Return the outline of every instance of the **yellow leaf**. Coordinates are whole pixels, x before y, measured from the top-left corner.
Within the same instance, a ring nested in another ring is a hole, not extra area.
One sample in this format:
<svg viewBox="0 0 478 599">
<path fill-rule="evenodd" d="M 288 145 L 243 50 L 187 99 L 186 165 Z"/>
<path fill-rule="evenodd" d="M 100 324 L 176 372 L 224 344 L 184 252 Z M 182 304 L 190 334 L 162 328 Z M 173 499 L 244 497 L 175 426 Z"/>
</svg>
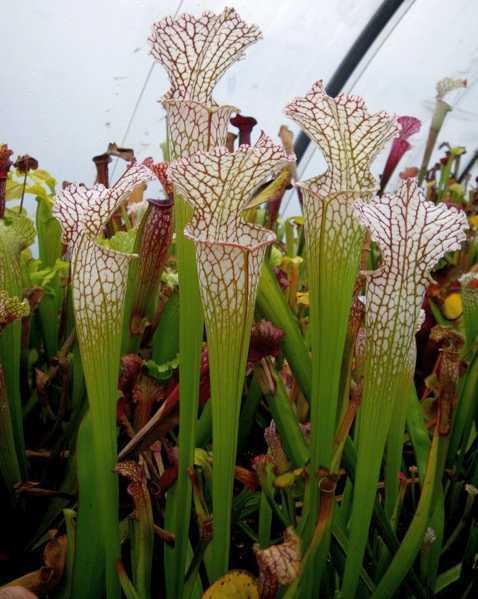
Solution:
<svg viewBox="0 0 478 599">
<path fill-rule="evenodd" d="M 478 227 L 478 215 L 473 215 L 469 217 L 468 216 L 468 220 L 471 226 L 472 225 L 474 227 Z"/>
<path fill-rule="evenodd" d="M 131 192 L 128 198 L 128 204 L 133 204 L 138 203 L 142 201 L 146 185 L 139 185 Z"/>
<path fill-rule="evenodd" d="M 309 293 L 307 292 L 298 292 L 296 298 L 297 296 L 297 304 L 303 305 L 305 306 L 309 306 Z"/>
<path fill-rule="evenodd" d="M 457 292 L 453 292 L 448 295 L 444 301 L 442 310 L 445 317 L 449 320 L 454 320 L 460 317 L 463 312 L 463 306 L 462 301 L 461 294 Z"/>
<path fill-rule="evenodd" d="M 292 257 L 286 256 L 282 256 L 282 261 L 280 265 L 286 268 L 290 265 L 293 267 L 298 267 L 302 264 L 303 260 L 303 258 L 299 256 Z"/>
<path fill-rule="evenodd" d="M 259 591 L 255 578 L 246 571 L 238 570 L 232 570 L 218 580 L 210 587 L 206 590 L 201 599 L 259 599 Z"/>
<path fill-rule="evenodd" d="M 290 181 L 290 176 L 288 167 L 284 167 L 280 172 L 277 177 L 255 196 L 245 208 L 245 210 L 258 206 L 263 203 L 276 199 L 281 196 Z"/>
</svg>

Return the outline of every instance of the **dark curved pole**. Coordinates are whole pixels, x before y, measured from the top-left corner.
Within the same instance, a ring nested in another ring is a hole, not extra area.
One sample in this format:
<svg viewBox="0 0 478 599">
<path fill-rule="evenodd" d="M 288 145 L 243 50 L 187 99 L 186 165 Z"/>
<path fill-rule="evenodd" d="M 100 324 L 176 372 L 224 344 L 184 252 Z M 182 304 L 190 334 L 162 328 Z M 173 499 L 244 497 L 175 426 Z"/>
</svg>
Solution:
<svg viewBox="0 0 478 599">
<path fill-rule="evenodd" d="M 385 27 L 405 0 L 384 0 L 367 24 L 354 43 L 336 70 L 326 86 L 326 90 L 329 95 L 333 97 L 338 95 L 362 59 Z M 298 163 L 300 162 L 310 142 L 310 138 L 305 133 L 301 131 L 297 137 L 294 145 L 294 149 Z"/>
<path fill-rule="evenodd" d="M 462 183 L 466 175 L 470 172 L 474 165 L 477 160 L 478 162 L 478 150 L 475 150 L 474 154 L 465 167 L 459 177 L 458 180 L 459 183 Z"/>
</svg>

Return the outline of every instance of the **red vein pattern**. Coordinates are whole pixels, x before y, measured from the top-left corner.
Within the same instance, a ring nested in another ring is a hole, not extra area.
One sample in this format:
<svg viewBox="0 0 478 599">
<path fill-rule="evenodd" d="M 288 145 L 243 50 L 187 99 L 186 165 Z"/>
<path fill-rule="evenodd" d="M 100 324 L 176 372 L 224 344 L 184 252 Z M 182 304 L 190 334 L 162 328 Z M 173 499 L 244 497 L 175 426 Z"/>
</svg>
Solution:
<svg viewBox="0 0 478 599">
<path fill-rule="evenodd" d="M 245 310 L 251 316 L 262 261 L 266 246 L 275 241 L 275 235 L 269 230 L 243 222 L 241 212 L 258 186 L 294 159 L 263 133 L 255 146 L 242 146 L 232 154 L 224 147 L 215 148 L 208 152 L 200 152 L 172 163 L 167 172 L 168 177 L 194 210 L 192 220 L 185 230 L 185 235 L 196 243 L 197 261 L 202 301 L 204 306 L 207 327 L 215 327 L 226 318 L 234 317 L 234 326 L 244 326 Z"/>
<path fill-rule="evenodd" d="M 200 152 L 173 162 L 167 172 L 167 176 L 193 210 L 192 222 L 185 228 L 184 235 L 195 243 L 199 286 L 206 324 L 210 370 L 213 431 L 214 472 L 213 481 L 213 508 L 215 533 L 211 550 L 214 566 L 213 579 L 222 575 L 227 568 L 230 542 L 231 513 L 229 507 L 232 500 L 234 467 L 237 441 L 240 401 L 247 358 L 256 293 L 266 247 L 276 239 L 271 231 L 241 221 L 241 211 L 248 203 L 255 189 L 269 177 L 281 170 L 293 157 L 287 155 L 283 148 L 274 144 L 263 134 L 255 146 L 242 146 L 232 154 L 224 147 L 215 148 L 208 152 Z"/>
<path fill-rule="evenodd" d="M 288 585 L 300 574 L 300 565 L 302 554 L 300 540 L 291 526 L 284 531 L 284 539 L 282 543 L 270 546 L 265 549 L 261 549 L 258 543 L 254 544 L 253 548 L 259 568 L 259 576 L 260 596 L 264 599 L 272 599 L 276 596 L 280 585 Z"/>
<path fill-rule="evenodd" d="M 261 38 L 261 33 L 256 26 L 244 23 L 234 9 L 226 8 L 219 14 L 208 12 L 196 17 L 185 13 L 176 19 L 168 17 L 154 24 L 152 35 L 149 39 L 151 46 L 151 55 L 166 69 L 170 82 L 170 88 L 161 101 L 167 113 L 170 139 L 170 155 L 172 160 L 199 151 L 206 151 L 215 146 L 222 146 L 226 144 L 227 128 L 231 115 L 239 110 L 232 106 L 218 106 L 212 96 L 215 84 L 229 67 L 236 61 L 242 58 L 247 47 Z"/>
<path fill-rule="evenodd" d="M 320 186 L 325 185 L 325 192 L 353 191 L 374 188 L 375 182 L 369 170 L 370 164 L 376 156 L 390 140 L 397 136 L 399 129 L 395 118 L 386 112 L 368 113 L 364 100 L 357 96 L 341 94 L 335 98 L 328 96 L 321 81 L 317 81 L 305 96 L 296 98 L 285 107 L 285 114 L 300 126 L 322 150 L 328 166 L 326 181 L 317 181 L 320 185 L 318 191 L 322 196 Z"/>
<path fill-rule="evenodd" d="M 214 327 L 214 321 L 223 318 L 218 315 L 225 312 L 240 326 L 245 307 L 253 304 L 261 265 L 266 246 L 275 241 L 275 235 L 269 230 L 243 222 L 240 215 L 257 187 L 293 159 L 281 146 L 275 145 L 264 133 L 254 146 L 241 146 L 235 153 L 230 153 L 225 147 L 215 148 L 209 152 L 201 152 L 174 162 L 168 170 L 167 174 L 184 198 L 194 209 L 192 221 L 185 231 L 185 236 L 196 243 L 197 260 L 202 298 L 207 322 Z"/>
<path fill-rule="evenodd" d="M 144 216 L 138 231 L 140 242 L 138 250 L 139 260 L 137 282 L 132 304 L 132 318 L 130 324 L 132 334 L 138 334 L 143 317 L 151 320 L 156 303 L 160 281 L 160 277 L 167 261 L 174 228 L 173 205 L 172 200 L 161 201 L 155 200 L 149 200 L 149 207 Z"/>
<path fill-rule="evenodd" d="M 167 174 L 195 211 L 189 230 L 189 235 L 193 238 L 211 242 L 218 241 L 247 246 L 256 243 L 256 234 L 248 235 L 248 229 L 252 231 L 256 228 L 241 221 L 241 214 L 257 187 L 294 159 L 294 155 L 288 155 L 281 146 L 273 144 L 268 136 L 263 133 L 254 146 L 241 146 L 235 153 L 230 153 L 226 147 L 213 148 L 210 152 L 198 152 L 191 156 L 176 161 L 169 167 Z"/>
<path fill-rule="evenodd" d="M 239 110 L 235 107 L 227 105 L 221 106 L 210 106 L 199 102 L 189 101 L 163 100 L 162 103 L 167 113 L 170 139 L 170 155 L 172 160 L 201 151 L 206 151 L 215 146 L 224 146 L 226 142 L 228 125 L 231 114 Z"/>
<path fill-rule="evenodd" d="M 145 164 L 134 164 L 128 168 L 120 179 L 109 190 L 99 184 L 90 189 L 71 184 L 58 193 L 52 212 L 62 226 L 64 239 L 68 244 L 71 254 L 71 264 L 72 296 L 77 335 L 89 402 L 89 412 L 91 419 L 94 458 L 92 462 L 94 472 L 93 481 L 99 482 L 97 510 L 99 515 L 100 530 L 103 538 L 107 594 L 114 595 L 116 582 L 115 565 L 120 554 L 118 523 L 118 496 L 117 477 L 114 473 L 117 451 L 116 410 L 117 386 L 125 295 L 127 284 L 128 265 L 132 255 L 113 251 L 97 243 L 97 238 L 108 218 L 138 185 L 155 178 L 152 172 Z"/>
<path fill-rule="evenodd" d="M 398 408 L 395 403 L 404 401 L 412 384 L 415 358 L 415 334 L 422 321 L 421 307 L 432 269 L 446 252 L 459 249 L 466 237 L 465 232 L 468 225 L 464 212 L 425 200 L 414 179 L 405 179 L 396 194 L 387 194 L 370 202 L 356 201 L 354 209 L 359 222 L 369 230 L 372 238 L 378 245 L 382 254 L 382 266 L 377 270 L 367 274 L 365 313 L 366 338 L 363 393 L 358 417 L 357 458 L 356 477 L 354 487 L 355 500 L 352 508 L 349 543 L 355 549 L 346 562 L 342 592 L 344 596 L 354 596 L 359 577 L 358 568 L 363 559 L 367 538 L 363 533 L 371 519 L 382 458 L 393 415 Z M 369 441 L 373 434 L 373 444 Z"/>
<path fill-rule="evenodd" d="M 219 14 L 204 12 L 199 18 L 189 14 L 184 14 L 175 19 L 168 17 L 154 24 L 152 34 L 149 40 L 151 44 L 151 54 L 167 71 L 171 86 L 164 99 L 191 100 L 209 105 L 214 104 L 212 93 L 215 84 L 231 65 L 243 57 L 246 48 L 263 36 L 257 27 L 243 22 L 233 8 L 226 8 Z"/>
<path fill-rule="evenodd" d="M 233 9 L 226 7 L 220 15 L 205 11 L 199 18 L 185 13 L 176 19 L 167 18 L 155 24 L 150 39 L 152 56 L 166 68 L 171 87 L 162 99 L 162 104 L 167 113 L 170 156 L 172 160 L 210 150 L 215 146 L 226 146 L 229 117 L 238 110 L 231 106 L 218 106 L 212 96 L 214 86 L 227 69 L 244 55 L 245 49 L 260 38 L 261 34 L 255 26 L 244 23 Z M 181 393 L 188 394 L 188 404 L 191 408 L 196 399 L 196 390 L 188 383 L 184 373 L 192 369 L 193 360 L 198 360 L 203 328 L 202 319 L 196 311 L 197 318 L 188 318 L 185 301 L 180 301 L 181 318 L 180 345 L 182 360 L 180 367 Z M 175 201 L 176 223 L 176 245 L 181 298 L 188 288 L 188 300 L 194 300 L 198 291 L 196 277 L 187 279 L 194 268 L 194 257 L 190 241 L 184 239 L 184 225 L 190 222 L 191 209 L 178 194 Z M 219 279 L 225 276 L 239 278 L 250 256 L 247 252 L 236 256 L 238 249 L 224 247 L 225 262 L 216 254 L 211 254 L 210 259 L 217 260 L 214 269 Z M 180 519 L 184 517 L 183 510 L 188 511 L 190 484 L 185 470 L 192 462 L 191 435 L 187 442 L 181 437 L 178 444 L 182 448 L 177 489 L 182 489 L 177 510 Z M 185 566 L 185 537 L 180 535 L 174 554 L 174 564 L 179 578 L 183 573 Z M 184 411 L 180 411 L 181 428 L 186 436 L 192 430 Z M 217 574 L 222 567 L 226 552 L 222 548 L 214 561 Z M 266 247 L 260 246 L 251 260 L 261 261 Z M 197 258 L 203 257 L 208 260 L 209 247 L 203 250 L 198 247 Z M 227 498 L 216 490 L 213 494 L 227 503 Z M 215 456 L 215 466 L 220 472 L 219 458 Z M 218 419 L 216 414 L 213 425 L 217 433 Z M 236 402 L 234 391 L 231 395 L 231 401 Z M 215 521 L 219 518 L 216 504 Z M 209 290 L 205 289 L 203 293 L 203 303 L 205 296 Z M 235 379 L 237 372 L 230 375 Z M 239 355 L 244 352 L 239 347 Z M 226 523 L 223 530 L 229 529 Z M 179 588 L 174 591 L 182 594 Z"/>
<path fill-rule="evenodd" d="M 127 488 L 128 492 L 135 500 L 135 507 L 140 509 L 145 507 L 149 502 L 146 500 L 147 488 L 143 467 L 135 462 L 127 460 L 118 463 L 115 468 L 115 471 L 129 480 L 129 483 Z"/>
<path fill-rule="evenodd" d="M 327 171 L 319 176 L 298 184 L 303 189 L 304 203 L 304 217 L 308 254 L 311 262 L 317 270 L 321 252 L 324 258 L 341 265 L 339 270 L 344 270 L 351 259 L 360 249 L 363 234 L 354 217 L 351 203 L 359 197 L 368 198 L 377 184 L 369 169 L 371 162 L 387 142 L 398 135 L 399 127 L 394 117 L 385 112 L 368 114 L 363 98 L 342 94 L 334 98 L 327 95 L 322 81 L 317 81 L 305 97 L 295 99 L 286 106 L 285 113 L 305 131 L 322 150 L 328 166 Z"/>
<path fill-rule="evenodd" d="M 136 163 L 129 167 L 112 187 L 107 188 L 101 184 L 95 184 L 91 189 L 82 185 L 70 184 L 64 189 L 58 192 L 53 211 L 54 216 L 58 219 L 62 227 L 64 242 L 73 247 L 76 238 L 80 233 L 85 232 L 95 238 L 99 233 L 110 217 L 126 199 L 136 186 L 154 178 L 148 167 L 142 163 Z"/>
<path fill-rule="evenodd" d="M 303 206 L 310 293 L 310 331 L 313 360 L 312 378 L 311 419 L 312 470 L 316 471 L 319 466 L 330 467 L 332 459 L 332 449 L 340 386 L 340 376 L 349 315 L 364 233 L 354 215 L 352 204 L 357 198 L 368 199 L 377 186 L 370 170 L 370 163 L 385 145 L 398 134 L 399 128 L 394 117 L 385 112 L 369 114 L 363 98 L 342 94 L 334 98 L 327 95 L 322 81 L 317 81 L 304 97 L 296 98 L 286 106 L 285 113 L 304 130 L 321 149 L 327 164 L 327 170 L 321 175 L 297 184 L 303 191 Z M 305 502 L 305 512 L 312 523 L 317 519 L 318 487 L 309 485 Z"/>
<path fill-rule="evenodd" d="M 71 251 L 73 301 L 79 341 L 84 348 L 94 348 L 100 339 L 104 338 L 106 329 L 116 335 L 116 328 L 121 329 L 121 323 L 128 265 L 131 256 L 110 249 L 98 244 L 96 239 L 109 217 L 138 185 L 154 178 L 153 173 L 143 164 L 135 164 L 126 170 L 123 176 L 109 190 L 102 185 L 96 185 L 90 189 L 73 184 L 58 192 L 54 206 L 53 213 L 62 226 L 64 239 Z"/>
<path fill-rule="evenodd" d="M 444 204 L 435 204 L 426 200 L 414 179 L 403 180 L 397 194 L 387 194 L 370 202 L 357 201 L 353 207 L 360 223 L 369 229 L 372 238 L 378 245 L 382 253 L 382 266 L 376 271 L 367 274 L 366 306 L 367 352 L 368 359 L 375 365 L 372 385 L 379 385 L 385 371 L 400 372 L 409 361 L 409 356 L 413 355 L 414 335 L 421 322 L 421 308 L 426 288 L 430 281 L 430 271 L 446 252 L 458 250 L 466 237 L 465 231 L 468 227 L 465 213 L 454 208 L 449 208 Z"/>
</svg>

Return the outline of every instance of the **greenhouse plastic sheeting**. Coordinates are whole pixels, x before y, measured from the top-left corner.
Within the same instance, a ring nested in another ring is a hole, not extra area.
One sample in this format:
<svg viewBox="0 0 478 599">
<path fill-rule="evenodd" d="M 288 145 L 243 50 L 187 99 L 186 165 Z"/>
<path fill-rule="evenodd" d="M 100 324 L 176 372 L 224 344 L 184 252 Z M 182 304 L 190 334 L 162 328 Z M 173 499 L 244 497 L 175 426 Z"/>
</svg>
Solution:
<svg viewBox="0 0 478 599">
<path fill-rule="evenodd" d="M 28 153 L 34 156 L 60 180 L 92 182 L 95 170 L 90 158 L 105 151 L 109 141 L 115 141 L 134 148 L 138 157 L 161 155 L 159 143 L 165 139 L 164 112 L 158 101 L 168 88 L 168 82 L 163 68 L 152 61 L 147 40 L 153 22 L 166 16 L 184 12 L 199 13 L 205 10 L 221 11 L 224 6 L 233 6 L 246 21 L 258 24 L 265 38 L 248 49 L 244 60 L 229 70 L 216 89 L 216 100 L 235 104 L 244 114 L 256 116 L 260 127 L 274 136 L 285 119 L 281 111 L 289 99 L 305 91 L 318 77 L 327 80 L 380 3 L 376 0 L 330 2 L 303 0 L 268 2 L 241 0 L 195 2 L 188 0 L 182 2 L 90 0 L 79 3 L 56 1 L 27 1 L 3 5 L 2 12 L 5 57 L 2 79 L 2 100 L 0 110 L 0 140 L 7 143 L 18 153 Z"/>
<path fill-rule="evenodd" d="M 94 167 L 91 157 L 104 152 L 110 140 L 134 148 L 139 158 L 149 155 L 160 158 L 159 144 L 165 138 L 164 113 L 158 101 L 169 86 L 163 69 L 152 62 L 147 41 L 153 21 L 182 12 L 220 11 L 226 5 L 235 7 L 245 20 L 258 24 L 265 38 L 249 49 L 246 58 L 227 73 L 216 89 L 216 100 L 236 104 L 244 114 L 256 116 L 261 128 L 274 137 L 283 122 L 298 132 L 282 113 L 283 106 L 294 96 L 304 94 L 316 79 L 327 81 L 380 4 L 377 0 L 310 1 L 306 0 L 259 2 L 250 0 L 165 2 L 138 0 L 89 0 L 79 3 L 56 1 L 26 0 L 20 3 L 6 3 L 2 6 L 3 38 L 2 100 L 0 108 L 0 141 L 9 144 L 17 154 L 30 153 L 59 180 L 94 182 Z M 468 88 L 449 97 L 455 109 L 448 118 L 442 137 L 454 144 L 467 145 L 470 154 L 475 148 L 477 128 L 476 75 L 478 68 L 477 10 L 474 2 L 459 0 L 453 3 L 421 0 L 405 2 L 344 88 L 364 96 L 371 109 L 416 115 L 424 121 L 423 131 L 412 140 L 416 149 L 407 155 L 406 164 L 416 163 L 423 144 L 432 110 L 435 83 L 444 76 L 467 77 Z M 314 152 L 311 144 L 301 169 L 307 177 L 323 170 L 320 152 Z M 297 212 L 295 196 L 290 194 L 288 211 Z"/>
<path fill-rule="evenodd" d="M 399 170 L 408 166 L 418 166 L 422 156 L 435 103 L 436 83 L 445 77 L 467 79 L 467 87 L 453 92 L 446 96 L 446 101 L 454 108 L 447 116 L 439 138 L 439 143 L 446 141 L 453 146 L 465 146 L 469 152 L 463 158 L 464 165 L 478 147 L 478 6 L 476 2 L 461 1 L 453 3 L 421 0 L 412 4 L 400 21 L 395 23 L 377 45 L 345 87 L 345 91 L 364 96 L 371 111 L 384 110 L 400 115 L 414 115 L 422 121 L 422 130 L 411 138 L 412 148 L 404 157 Z M 324 169 L 322 158 L 311 143 L 302 165 L 300 178 L 307 178 L 316 174 Z M 374 163 L 374 171 L 379 174 L 386 158 L 385 152 Z M 288 197 L 292 199 L 287 211 L 298 212 L 292 196 Z M 437 145 L 432 160 L 443 154 Z"/>
</svg>

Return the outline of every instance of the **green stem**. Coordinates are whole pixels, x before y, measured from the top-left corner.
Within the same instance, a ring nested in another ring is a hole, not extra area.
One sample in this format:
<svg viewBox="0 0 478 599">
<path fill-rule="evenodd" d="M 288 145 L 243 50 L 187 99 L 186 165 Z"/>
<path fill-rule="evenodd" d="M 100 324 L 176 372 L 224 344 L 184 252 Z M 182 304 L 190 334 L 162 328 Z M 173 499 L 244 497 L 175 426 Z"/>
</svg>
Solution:
<svg viewBox="0 0 478 599">
<path fill-rule="evenodd" d="M 461 562 L 455 565 L 443 572 L 438 576 L 434 589 L 435 596 L 437 595 L 442 591 L 459 580 L 461 572 L 462 566 Z"/>
<path fill-rule="evenodd" d="M 100 597 L 104 592 L 105 579 L 104 574 L 104 555 L 103 538 L 97 534 L 92 535 L 92 531 L 97 530 L 100 525 L 96 506 L 98 482 L 95 469 L 91 465 L 91 450 L 93 443 L 93 434 L 91 416 L 87 412 L 80 427 L 77 444 L 78 477 L 79 487 L 79 512 L 77 521 L 75 559 L 72 583 L 72 599 L 81 599 L 81 597 Z"/>
<path fill-rule="evenodd" d="M 453 156 L 451 153 L 446 164 L 441 169 L 441 174 L 439 184 L 439 188 L 437 196 L 437 200 L 441 201 L 448 189 L 448 184 L 451 172 L 451 168 L 453 163 Z"/>
<path fill-rule="evenodd" d="M 4 480 L 9 492 L 13 494 L 15 484 L 20 481 L 21 477 L 16 448 L 10 410 L 10 406 L 7 398 L 5 381 L 2 367 L 0 363 L 0 474 Z"/>
<path fill-rule="evenodd" d="M 243 383 L 243 378 L 248 351 L 252 312 L 249 308 L 244 316 L 244 327 L 242 331 L 237 330 L 232 322 L 229 331 L 221 330 L 217 335 L 215 329 L 208 328 L 208 342 L 211 388 L 211 399 L 213 431 L 213 482 L 212 486 L 214 529 L 214 534 L 211 546 L 211 566 L 210 570 L 211 582 L 215 581 L 227 572 L 229 564 L 231 513 L 234 473 L 239 423 L 239 415 Z"/>
<path fill-rule="evenodd" d="M 294 467 L 302 467 L 307 463 L 310 457 L 310 453 L 305 442 L 303 434 L 300 429 L 296 414 L 289 399 L 282 380 L 274 370 L 270 369 L 270 373 L 274 381 L 275 385 L 274 393 L 267 393 L 266 395 L 272 416 L 276 424 L 287 455 Z"/>
<path fill-rule="evenodd" d="M 91 426 L 91 444 L 88 451 L 87 457 L 92 483 L 96 485 L 95 494 L 98 513 L 98 526 L 102 535 L 106 577 L 106 594 L 109 599 L 117 598 L 120 594 L 120 587 L 116 569 L 116 563 L 120 556 L 119 521 L 119 493 L 118 478 L 114 471 L 117 458 L 117 434 L 116 421 L 117 387 L 120 353 L 122 318 L 122 310 L 111 320 L 90 319 L 77 310 L 76 315 L 77 332 L 87 391 Z M 80 503 L 80 515 L 82 507 Z"/>
<path fill-rule="evenodd" d="M 116 567 L 121 587 L 126 599 L 141 599 L 127 574 L 127 573 L 121 560 L 118 560 Z"/>
<path fill-rule="evenodd" d="M 103 379 L 96 379 L 96 389 L 94 393 L 88 393 L 91 418 L 93 430 L 94 467 L 96 471 L 96 478 L 97 484 L 96 491 L 98 506 L 99 523 L 103 533 L 104 542 L 106 577 L 106 592 L 108 599 L 119 597 L 119 585 L 115 565 L 120 555 L 119 526 L 118 518 L 119 508 L 119 494 L 118 479 L 114 471 L 117 453 L 116 424 L 116 388 L 117 372 L 113 379 L 114 390 L 112 394 L 111 384 L 106 373 Z M 91 465 L 91 447 L 88 458 Z"/>
<path fill-rule="evenodd" d="M 428 460 L 427 469 L 419 502 L 415 514 L 404 538 L 390 565 L 373 595 L 373 599 L 388 599 L 394 595 L 413 563 L 423 543 L 424 534 L 429 521 L 430 509 L 437 480 L 437 476 L 439 469 L 439 463 L 446 453 L 448 441 L 447 437 L 441 437 L 435 431 Z"/>
<path fill-rule="evenodd" d="M 473 422 L 473 417 L 476 410 L 476 392 L 478 388 L 478 352 L 469 367 L 464 380 L 458 404 L 453 421 L 453 425 L 450 439 L 450 443 L 448 455 L 448 463 L 454 465 L 458 452 L 463 453 L 466 447 Z"/>
<path fill-rule="evenodd" d="M 75 561 L 75 554 L 76 550 L 75 546 L 76 542 L 75 535 L 75 522 L 76 514 L 74 510 L 70 509 L 63 509 L 63 515 L 65 520 L 65 524 L 67 536 L 67 546 L 66 571 L 64 576 L 63 587 L 59 594 L 59 599 L 68 599 L 72 597 L 73 570 Z"/>
<path fill-rule="evenodd" d="M 334 507 L 336 502 L 335 495 L 336 482 L 334 478 L 329 478 L 325 477 L 319 482 L 320 496 L 320 509 L 317 524 L 313 532 L 311 540 L 302 560 L 301 565 L 303 574 L 297 577 L 291 585 L 285 595 L 284 599 L 293 599 L 296 595 L 308 597 L 307 582 L 307 577 L 308 566 L 312 561 L 317 552 L 320 554 L 324 552 L 324 547 L 328 549 L 330 542 L 330 529 L 332 521 Z M 326 559 L 326 555 L 322 555 L 322 560 Z M 301 588 L 304 583 L 305 588 Z"/>
<path fill-rule="evenodd" d="M 243 403 L 241 410 L 239 428 L 238 451 L 240 451 L 246 447 L 246 444 L 253 430 L 256 413 L 259 407 L 262 396 L 262 391 L 255 377 L 251 379 L 251 380 L 247 395 Z"/>
<path fill-rule="evenodd" d="M 296 318 L 291 311 L 284 295 L 269 264 L 265 262 L 262 272 L 257 295 L 257 304 L 261 312 L 276 326 L 281 328 L 285 334 L 281 342 L 281 347 L 300 387 L 306 398 L 310 398 L 311 360 Z"/>
<path fill-rule="evenodd" d="M 0 336 L 0 363 L 3 367 L 6 387 L 6 397 L 8 401 L 12 427 L 20 473 L 22 478 L 26 478 L 27 472 L 27 466 L 25 454 L 25 445 L 23 427 L 23 415 L 20 388 L 20 365 L 21 343 L 21 323 L 18 321 L 14 321 L 7 326 Z"/>
<path fill-rule="evenodd" d="M 175 548 L 165 548 L 165 557 L 167 597 L 171 599 L 183 596 L 184 577 L 187 569 L 187 557 L 192 495 L 192 489 L 187 470 L 194 464 L 195 433 L 198 405 L 200 360 L 203 331 L 203 318 L 200 299 L 194 247 L 193 243 L 184 237 L 184 229 L 191 217 L 192 209 L 177 195 L 175 201 L 176 235 L 176 249 L 180 291 L 179 314 L 180 382 L 179 425 L 179 461 L 177 482 L 172 492 L 174 499 L 173 531 L 175 535 Z"/>
<path fill-rule="evenodd" d="M 144 483 L 141 496 L 135 498 L 135 503 L 136 509 L 135 518 L 131 520 L 132 534 L 131 533 L 133 581 L 138 595 L 141 599 L 149 599 L 151 596 L 151 573 L 153 557 L 154 543 L 153 513 L 148 489 Z"/>
<path fill-rule="evenodd" d="M 452 109 L 450 105 L 439 98 L 436 103 L 435 110 L 432 119 L 423 158 L 418 177 L 418 184 L 421 185 L 427 172 L 429 162 L 439 134 L 447 114 Z"/>
<path fill-rule="evenodd" d="M 400 545 L 395 532 L 392 528 L 389 521 L 386 516 L 381 502 L 376 499 L 373 509 L 373 516 L 374 524 L 386 545 L 389 551 L 393 554 L 397 551 Z M 357 461 L 357 457 L 354 446 L 350 438 L 348 438 L 344 446 L 343 459 L 344 465 L 352 481 L 355 482 L 355 474 Z M 426 591 L 417 576 L 413 568 L 409 572 L 409 581 L 418 597 L 423 598 L 427 597 Z"/>
<path fill-rule="evenodd" d="M 270 540 L 272 520 L 272 516 L 273 512 L 270 506 L 266 496 L 262 491 L 260 496 L 259 511 L 259 521 L 258 534 L 260 547 L 264 549 L 270 545 Z"/>
<path fill-rule="evenodd" d="M 385 470 L 385 511 L 389 519 L 391 519 L 397 504 L 399 493 L 399 475 L 401 470 L 405 427 L 406 419 L 408 408 L 406 401 L 401 401 L 399 397 L 394 403 L 392 419 L 394 424 L 390 429 L 387 440 Z M 404 397 L 408 398 L 408 394 Z"/>
<path fill-rule="evenodd" d="M 376 364 L 368 362 L 366 366 L 365 377 L 365 385 L 359 415 L 357 464 L 355 473 L 354 494 L 350 530 L 349 552 L 347 557 L 342 590 L 343 598 L 348 599 L 354 597 L 357 587 L 360 568 L 362 563 L 368 539 L 370 522 L 372 515 L 383 452 L 393 413 L 393 404 L 403 391 L 409 389 L 409 380 L 404 385 L 401 377 L 394 373 L 384 369 L 381 376 L 382 384 L 377 386 L 373 373 Z"/>
<path fill-rule="evenodd" d="M 421 405 L 418 399 L 415 388 L 413 388 L 411 399 L 408 404 L 408 410 L 406 420 L 407 430 L 410 436 L 415 453 L 419 476 L 421 483 L 423 483 L 425 477 L 427 460 L 430 448 L 430 436 L 426 427 L 425 420 Z"/>
<path fill-rule="evenodd" d="M 317 521 L 319 505 L 319 496 L 316 474 L 321 467 L 330 468 L 333 457 L 333 446 L 338 417 L 338 409 L 341 384 L 342 363 L 354 286 L 358 269 L 364 233 L 351 217 L 346 226 L 350 228 L 344 233 L 343 224 L 334 222 L 335 201 L 344 202 L 350 199 L 334 196 L 330 198 L 321 198 L 322 205 L 319 231 L 316 222 L 312 222 L 315 215 L 309 215 L 309 223 L 306 210 L 307 248 L 307 266 L 309 277 L 310 311 L 310 335 L 313 361 L 312 366 L 312 390 L 310 406 L 311 419 L 311 451 L 310 476 L 305 491 L 303 521 L 301 527 L 304 542 L 307 547 Z M 310 576 L 309 594 L 318 593 L 321 576 Z M 314 560 L 314 569 L 322 573 L 323 567 Z"/>
<path fill-rule="evenodd" d="M 440 477 L 437 476 L 437 483 L 431 508 L 430 509 L 430 517 L 428 526 L 434 531 L 435 538 L 431 546 L 427 544 L 422 553 L 421 558 L 420 567 L 422 578 L 428 588 L 434 588 L 436 583 L 438 572 L 444 537 L 445 519 L 445 509 L 443 485 L 440 480 L 443 469 L 441 467 Z"/>
</svg>

